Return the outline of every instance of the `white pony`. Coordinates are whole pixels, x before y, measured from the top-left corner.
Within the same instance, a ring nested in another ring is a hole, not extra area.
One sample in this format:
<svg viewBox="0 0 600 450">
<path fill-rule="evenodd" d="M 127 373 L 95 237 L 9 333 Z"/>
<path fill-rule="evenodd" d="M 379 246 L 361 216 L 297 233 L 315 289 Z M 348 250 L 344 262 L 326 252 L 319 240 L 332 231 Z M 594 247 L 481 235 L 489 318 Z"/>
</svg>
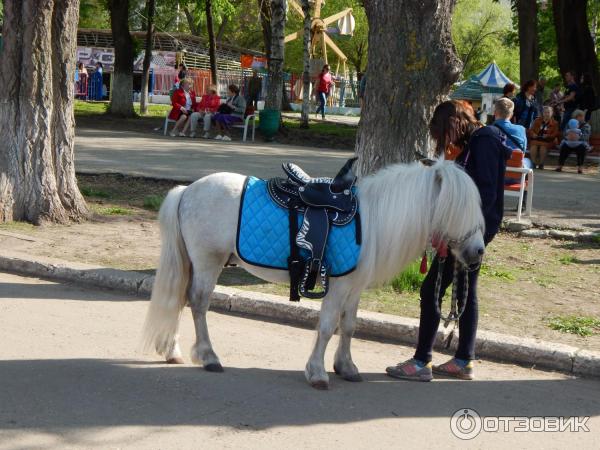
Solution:
<svg viewBox="0 0 600 450">
<path fill-rule="evenodd" d="M 478 190 L 468 175 L 452 162 L 437 161 L 431 168 L 418 163 L 392 165 L 359 180 L 357 186 L 362 234 L 362 245 L 357 268 L 347 275 L 331 279 L 329 292 L 322 302 L 316 342 L 305 369 L 306 380 L 315 388 L 327 390 L 329 380 L 324 364 L 324 353 L 328 342 L 339 325 L 341 337 L 334 361 L 335 372 L 346 380 L 361 381 L 360 373 L 352 360 L 350 346 L 361 292 L 368 287 L 391 279 L 423 252 L 432 236 L 438 236 L 451 243 L 452 252 L 465 266 L 479 266 L 484 252 L 483 230 L 484 226 Z M 171 363 L 183 363 L 178 342 L 178 328 L 182 310 L 189 302 L 196 330 L 196 341 L 191 350 L 192 361 L 204 366 L 206 371 L 221 372 L 223 368 L 211 345 L 206 318 L 212 292 L 225 263 L 237 264 L 261 279 L 276 283 L 289 282 L 288 271 L 257 267 L 246 264 L 236 255 L 236 241 L 239 207 L 245 176 L 232 173 L 217 173 L 204 177 L 187 187 L 177 186 L 169 192 L 159 212 L 162 244 L 161 254 L 145 325 L 145 348 L 153 347 Z"/>
</svg>

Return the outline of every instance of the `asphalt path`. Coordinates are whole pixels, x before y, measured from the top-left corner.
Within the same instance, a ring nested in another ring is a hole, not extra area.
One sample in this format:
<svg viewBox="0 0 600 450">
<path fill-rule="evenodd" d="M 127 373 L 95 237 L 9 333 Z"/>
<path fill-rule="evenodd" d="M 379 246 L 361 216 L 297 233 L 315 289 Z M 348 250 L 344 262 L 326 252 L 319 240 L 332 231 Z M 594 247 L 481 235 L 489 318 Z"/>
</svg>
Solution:
<svg viewBox="0 0 600 450">
<path fill-rule="evenodd" d="M 96 173 L 116 173 L 189 182 L 215 172 L 234 172 L 266 178 L 276 176 L 282 176 L 281 164 L 285 162 L 296 162 L 313 176 L 334 176 L 352 152 L 347 151 L 259 142 L 254 143 L 237 141 L 229 142 L 184 138 L 174 138 L 150 131 L 145 133 L 77 128 L 76 133 L 76 171 Z M 569 168 L 564 173 L 556 173 L 550 170 L 536 171 L 533 195 L 533 205 L 534 219 L 544 225 L 600 231 L 600 177 L 597 173 L 593 175 L 578 175 Z M 515 198 L 506 198 L 506 216 L 514 216 Z"/>
<path fill-rule="evenodd" d="M 0 449 L 133 448 L 147 449 L 250 448 L 530 448 L 534 449 L 597 448 L 600 435 L 600 382 L 487 361 L 476 363 L 477 381 L 435 380 L 430 383 L 404 382 L 384 376 L 385 366 L 411 356 L 412 348 L 355 339 L 353 356 L 365 379 L 363 383 L 348 383 L 331 374 L 331 390 L 324 392 L 311 389 L 303 378 L 303 369 L 314 338 L 311 330 L 210 312 L 208 320 L 214 346 L 226 369 L 223 374 L 208 373 L 193 365 L 169 366 L 136 350 L 147 302 L 115 293 L 0 273 Z M 497 416 L 592 416 L 585 423 L 590 432 L 516 432 L 492 431 Z M 450 416 L 465 408 L 472 408 L 487 420 L 486 430 L 467 442 L 452 435 Z M 187 308 L 183 315 L 181 334 L 183 348 L 190 348 L 194 337 L 191 316 Z M 335 347 L 331 344 L 326 359 L 330 371 Z M 445 355 L 435 355 L 436 363 L 445 360 Z"/>
</svg>

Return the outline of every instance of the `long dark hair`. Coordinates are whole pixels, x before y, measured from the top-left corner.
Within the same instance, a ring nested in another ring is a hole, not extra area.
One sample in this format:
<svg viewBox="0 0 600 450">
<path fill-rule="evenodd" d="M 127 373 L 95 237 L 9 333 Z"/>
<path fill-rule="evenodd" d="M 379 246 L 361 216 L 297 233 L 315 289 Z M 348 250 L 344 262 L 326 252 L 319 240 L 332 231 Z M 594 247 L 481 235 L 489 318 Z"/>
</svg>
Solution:
<svg viewBox="0 0 600 450">
<path fill-rule="evenodd" d="M 443 102 L 437 106 L 435 110 L 429 125 L 429 129 L 431 136 L 435 142 L 435 155 L 439 157 L 444 153 L 449 145 L 454 145 L 462 150 L 468 142 L 472 134 L 483 125 L 476 118 L 474 114 L 473 107 L 464 101 L 456 100 L 451 100 Z"/>
</svg>

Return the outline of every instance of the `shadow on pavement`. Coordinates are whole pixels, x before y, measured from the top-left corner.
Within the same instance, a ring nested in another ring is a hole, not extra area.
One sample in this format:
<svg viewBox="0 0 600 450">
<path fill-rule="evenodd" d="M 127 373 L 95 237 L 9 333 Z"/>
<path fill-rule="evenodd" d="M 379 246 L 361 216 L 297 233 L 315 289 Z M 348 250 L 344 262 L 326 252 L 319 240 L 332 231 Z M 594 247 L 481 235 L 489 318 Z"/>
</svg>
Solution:
<svg viewBox="0 0 600 450">
<path fill-rule="evenodd" d="M 348 383 L 332 375 L 331 391 L 314 391 L 306 383 L 300 371 L 226 367 L 223 374 L 208 373 L 196 367 L 159 365 L 151 362 L 91 359 L 59 359 L 55 360 L 0 360 L 0 429 L 38 429 L 56 432 L 99 427 L 137 425 L 170 426 L 175 425 L 218 426 L 259 430 L 280 426 L 300 426 L 316 424 L 361 422 L 380 418 L 407 417 L 449 417 L 459 408 L 473 408 L 482 415 L 507 416 L 592 416 L 600 414 L 600 382 L 582 379 L 535 379 L 462 382 L 458 381 L 437 381 L 430 383 L 418 383 L 393 380 L 380 373 L 366 373 L 364 383 Z"/>
</svg>

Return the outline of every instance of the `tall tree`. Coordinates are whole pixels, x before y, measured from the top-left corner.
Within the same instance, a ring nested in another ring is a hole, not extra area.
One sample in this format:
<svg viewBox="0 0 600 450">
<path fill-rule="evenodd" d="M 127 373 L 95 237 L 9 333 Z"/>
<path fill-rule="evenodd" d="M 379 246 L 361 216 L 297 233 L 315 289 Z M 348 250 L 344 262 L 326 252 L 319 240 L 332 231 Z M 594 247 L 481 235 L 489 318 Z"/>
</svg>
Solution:
<svg viewBox="0 0 600 450">
<path fill-rule="evenodd" d="M 302 10 L 304 14 L 303 50 L 303 99 L 301 117 L 301 128 L 309 128 L 310 98 L 310 58 L 311 36 L 311 26 L 312 20 L 310 12 L 311 12 L 309 0 L 302 0 Z"/>
<path fill-rule="evenodd" d="M 284 40 L 287 6 L 287 0 L 271 0 L 271 38 L 270 57 L 268 61 L 269 69 L 269 82 L 267 88 L 267 95 L 265 105 L 266 108 L 271 109 L 281 110 L 283 98 L 283 68 L 285 48 Z"/>
<path fill-rule="evenodd" d="M 461 64 L 455 53 L 450 27 L 455 0 L 424 0 L 417 2 L 406 0 L 365 0 L 365 8 L 369 23 L 368 75 L 366 87 L 365 108 L 362 114 L 357 137 L 356 152 L 359 158 L 358 165 L 363 175 L 391 163 L 413 161 L 415 150 L 425 151 L 429 146 L 428 123 L 435 107 L 458 78 L 461 70 Z"/>
<path fill-rule="evenodd" d="M 38 224 L 45 221 L 62 222 L 82 219 L 88 215 L 87 208 L 77 186 L 74 165 L 74 140 L 73 87 L 79 0 L 4 0 L 3 47 L 0 62 L 0 82 L 3 87 L 0 91 L 0 132 L 2 136 L 0 143 L 0 222 L 23 220 Z"/>
<path fill-rule="evenodd" d="M 257 0 L 258 5 L 259 9 L 259 14 L 261 26 L 263 37 L 264 51 L 268 60 L 270 60 L 271 46 L 272 37 L 271 24 L 271 0 Z"/>
<path fill-rule="evenodd" d="M 589 29 L 587 13 L 587 1 L 577 0 L 553 0 L 553 12 L 558 48 L 558 63 L 562 73 L 571 70 L 575 71 L 578 75 L 587 72 L 591 73 L 595 92 L 600 92 L 600 76 L 598 68 L 598 61 L 593 40 Z"/>
<path fill-rule="evenodd" d="M 540 56 L 538 30 L 538 10 L 537 1 L 527 0 L 516 0 L 515 3 L 518 19 L 518 32 L 520 52 L 520 82 L 522 86 L 527 80 L 537 80 L 539 77 L 539 66 Z"/>
<path fill-rule="evenodd" d="M 133 41 L 129 29 L 129 0 L 107 0 L 110 14 L 113 41 L 115 53 L 115 60 L 113 68 L 113 75 L 110 110 L 112 114 L 127 117 L 134 115 L 132 92 L 133 92 L 133 62 L 134 58 Z"/>
<path fill-rule="evenodd" d="M 213 23 L 212 0 L 205 0 L 205 9 L 207 28 L 208 37 L 209 45 L 209 55 L 212 79 L 212 83 L 217 84 L 218 82 L 217 60 L 216 57 L 216 42 Z"/>
<path fill-rule="evenodd" d="M 154 30 L 155 0 L 147 0 L 146 5 L 147 16 L 146 45 L 143 64 L 142 83 L 141 87 L 140 110 L 141 114 L 146 114 L 147 112 L 148 89 L 150 64 L 152 59 L 152 45 Z"/>
</svg>

